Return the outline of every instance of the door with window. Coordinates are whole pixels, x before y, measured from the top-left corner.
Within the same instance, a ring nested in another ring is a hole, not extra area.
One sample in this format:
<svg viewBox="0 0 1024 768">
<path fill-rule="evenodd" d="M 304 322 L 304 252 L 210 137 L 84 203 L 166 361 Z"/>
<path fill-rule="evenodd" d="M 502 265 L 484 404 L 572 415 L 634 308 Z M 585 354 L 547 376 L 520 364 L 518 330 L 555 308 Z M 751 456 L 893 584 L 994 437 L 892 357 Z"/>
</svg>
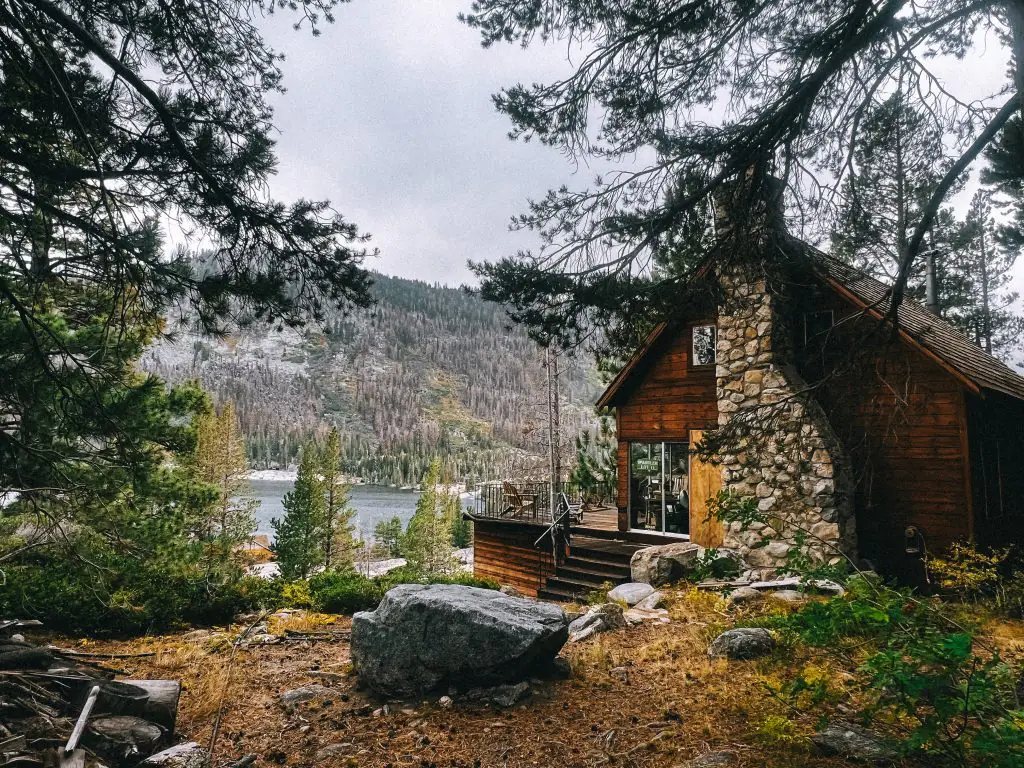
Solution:
<svg viewBox="0 0 1024 768">
<path fill-rule="evenodd" d="M 629 506 L 630 528 L 634 530 L 681 535 L 689 533 L 689 463 L 688 444 L 684 442 L 631 442 L 630 446 L 629 479 Z"/>
</svg>

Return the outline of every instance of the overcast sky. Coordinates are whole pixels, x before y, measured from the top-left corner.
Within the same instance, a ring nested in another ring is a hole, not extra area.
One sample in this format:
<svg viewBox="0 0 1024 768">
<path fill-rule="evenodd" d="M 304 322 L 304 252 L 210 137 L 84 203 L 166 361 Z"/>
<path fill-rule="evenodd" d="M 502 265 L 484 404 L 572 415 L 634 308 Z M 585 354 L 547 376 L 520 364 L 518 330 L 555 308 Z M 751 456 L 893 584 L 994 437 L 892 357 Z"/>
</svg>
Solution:
<svg viewBox="0 0 1024 768">
<path fill-rule="evenodd" d="M 275 99 L 280 172 L 271 184 L 274 195 L 287 201 L 300 196 L 330 199 L 337 210 L 371 234 L 382 255 L 367 266 L 385 273 L 451 284 L 472 281 L 465 261 L 494 259 L 537 244 L 535 234 L 508 232 L 509 218 L 523 211 L 528 197 L 538 197 L 554 186 L 586 187 L 598 171 L 592 167 L 576 167 L 553 148 L 508 140 L 509 121 L 494 109 L 490 95 L 517 82 L 548 81 L 571 70 L 565 47 L 502 45 L 483 50 L 477 33 L 457 21 L 457 13 L 468 8 L 470 0 L 358 0 L 338 8 L 336 23 L 324 26 L 320 37 L 290 28 L 295 15 L 283 12 L 266 23 L 268 42 L 287 57 L 282 66 L 287 93 Z M 1005 57 L 997 44 L 983 60 L 945 62 L 936 68 L 956 88 L 975 97 L 989 92 L 1005 80 Z M 1016 266 L 1020 285 L 1024 287 L 1024 259 Z"/>
</svg>

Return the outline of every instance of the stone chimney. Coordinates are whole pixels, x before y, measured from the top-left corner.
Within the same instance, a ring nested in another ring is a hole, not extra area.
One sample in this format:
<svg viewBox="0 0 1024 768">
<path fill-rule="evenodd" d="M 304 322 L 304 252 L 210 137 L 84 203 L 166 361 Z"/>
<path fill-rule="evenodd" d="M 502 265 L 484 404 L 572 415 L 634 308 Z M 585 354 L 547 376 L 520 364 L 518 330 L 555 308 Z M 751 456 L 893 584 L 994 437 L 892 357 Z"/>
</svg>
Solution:
<svg viewBox="0 0 1024 768">
<path fill-rule="evenodd" d="M 755 524 L 745 531 L 735 522 L 725 532 L 724 546 L 738 551 L 765 578 L 785 569 L 787 554 L 799 545 L 814 562 L 841 563 L 844 555 L 855 558 L 856 540 L 850 494 L 851 476 L 843 451 L 826 415 L 793 365 L 792 331 L 803 316 L 798 296 L 786 296 L 786 235 L 781 206 L 781 181 L 767 177 L 757 180 L 751 171 L 745 178 L 726 187 L 716 199 L 716 234 L 720 243 L 716 270 L 720 291 L 717 325 L 717 395 L 719 427 L 714 437 L 722 468 L 723 488 L 743 497 L 756 497 L 759 509 L 770 517 L 770 525 Z"/>
</svg>

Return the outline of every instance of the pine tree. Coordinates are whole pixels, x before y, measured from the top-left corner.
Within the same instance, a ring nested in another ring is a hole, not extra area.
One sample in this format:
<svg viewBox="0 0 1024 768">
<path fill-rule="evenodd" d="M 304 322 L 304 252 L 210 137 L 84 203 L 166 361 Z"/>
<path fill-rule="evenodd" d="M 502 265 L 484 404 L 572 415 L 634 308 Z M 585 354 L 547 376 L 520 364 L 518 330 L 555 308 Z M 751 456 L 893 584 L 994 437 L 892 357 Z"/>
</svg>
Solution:
<svg viewBox="0 0 1024 768">
<path fill-rule="evenodd" d="M 272 548 L 282 576 L 285 580 L 303 579 L 308 577 L 316 566 L 323 562 L 324 554 L 323 526 L 325 517 L 323 484 L 319 474 L 321 467 L 318 451 L 311 441 L 303 447 L 294 489 L 285 495 L 283 501 L 284 515 L 282 519 L 273 518 L 271 524 L 275 532 L 275 542 Z"/>
<path fill-rule="evenodd" d="M 341 471 L 341 458 L 340 435 L 336 427 L 331 431 L 321 456 L 321 474 L 324 497 L 324 516 L 322 533 L 325 568 L 347 568 L 353 565 L 357 544 L 354 535 L 354 520 L 356 512 L 350 505 L 350 487 L 344 480 Z"/>
<path fill-rule="evenodd" d="M 217 494 L 210 504 L 202 506 L 193 513 L 192 527 L 195 534 L 205 545 L 208 568 L 228 568 L 237 563 L 236 552 L 237 546 L 251 539 L 256 526 L 255 513 L 258 501 L 252 497 L 247 475 L 249 469 L 244 446 L 233 404 L 228 402 L 221 406 L 220 412 L 210 411 L 199 416 L 196 421 L 196 446 L 188 464 L 191 475 L 198 481 L 213 486 Z"/>
<path fill-rule="evenodd" d="M 441 462 L 435 458 L 423 481 L 423 491 L 417 503 L 416 510 L 407 527 L 403 542 L 403 552 L 411 568 L 423 578 L 451 575 L 459 569 L 459 563 L 455 557 L 452 539 L 451 521 L 454 515 L 459 513 L 458 496 L 441 487 Z"/>
<path fill-rule="evenodd" d="M 1003 237 L 992 216 L 991 193 L 983 189 L 975 193 L 963 228 L 963 244 L 948 268 L 956 285 L 956 299 L 950 303 L 946 316 L 977 344 L 991 354 L 1009 357 L 1020 348 L 1024 327 L 1024 318 L 1016 308 L 1019 302 L 1019 294 L 1007 289 L 1012 277 L 1012 270 L 1019 252 L 1019 245 L 1014 238 Z"/>
<path fill-rule="evenodd" d="M 607 501 L 614 495 L 617 481 L 617 444 L 611 419 L 607 413 L 602 412 L 596 437 L 588 430 L 581 433 L 576 439 L 576 463 L 570 478 L 571 482 L 577 485 L 585 499 L 599 501 Z"/>
<path fill-rule="evenodd" d="M 380 555 L 390 558 L 402 557 L 402 550 L 403 528 L 401 520 L 397 515 L 389 519 L 379 521 L 375 528 L 375 545 Z"/>
</svg>

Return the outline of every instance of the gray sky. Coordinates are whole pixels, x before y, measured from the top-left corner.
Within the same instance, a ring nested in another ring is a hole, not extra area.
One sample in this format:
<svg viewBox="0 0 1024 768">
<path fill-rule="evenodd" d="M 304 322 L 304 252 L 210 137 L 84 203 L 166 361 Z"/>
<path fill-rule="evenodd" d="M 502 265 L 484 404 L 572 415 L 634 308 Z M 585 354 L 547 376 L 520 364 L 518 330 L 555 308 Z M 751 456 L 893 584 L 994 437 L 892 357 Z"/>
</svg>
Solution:
<svg viewBox="0 0 1024 768">
<path fill-rule="evenodd" d="M 589 186 L 597 170 L 573 165 L 554 148 L 508 140 L 509 121 L 494 109 L 490 95 L 517 82 L 548 81 L 571 70 L 565 47 L 500 45 L 484 51 L 477 33 L 457 21 L 457 12 L 467 10 L 471 0 L 358 0 L 338 8 L 336 23 L 324 26 L 320 38 L 291 28 L 294 14 L 280 13 L 265 24 L 269 42 L 287 57 L 282 66 L 288 92 L 275 100 L 280 172 L 272 182 L 273 194 L 287 201 L 299 196 L 330 199 L 337 210 L 371 234 L 382 255 L 367 266 L 389 274 L 453 284 L 471 280 L 465 260 L 489 260 L 538 245 L 534 234 L 508 232 L 509 217 L 524 211 L 527 200 L 563 183 L 575 188 Z M 1005 53 L 991 40 L 985 59 L 937 62 L 935 69 L 958 93 L 977 98 L 1005 82 Z M 1024 289 L 1024 261 L 1017 264 L 1018 286 Z M 962 195 L 961 208 L 969 200 L 970 190 Z"/>
</svg>

